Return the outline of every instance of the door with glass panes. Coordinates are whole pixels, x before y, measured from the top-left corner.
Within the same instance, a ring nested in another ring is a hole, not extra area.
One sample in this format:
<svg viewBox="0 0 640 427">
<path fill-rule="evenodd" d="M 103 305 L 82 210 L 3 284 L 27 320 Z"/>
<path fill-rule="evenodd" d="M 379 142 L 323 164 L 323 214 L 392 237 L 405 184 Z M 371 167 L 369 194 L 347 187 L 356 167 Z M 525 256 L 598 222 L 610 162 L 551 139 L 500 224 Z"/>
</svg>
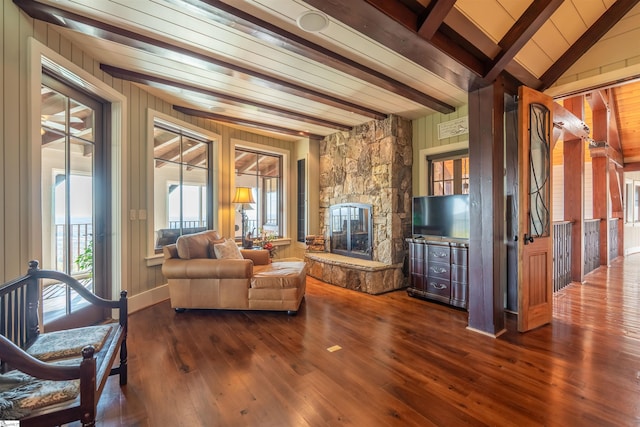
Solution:
<svg viewBox="0 0 640 427">
<path fill-rule="evenodd" d="M 41 155 L 42 251 L 41 268 L 62 271 L 75 277 L 90 291 L 100 296 L 108 297 L 107 236 L 109 190 L 107 175 L 107 153 L 103 144 L 103 106 L 99 101 L 47 74 L 43 74 L 41 90 Z M 51 330 L 101 321 L 107 314 L 101 310 L 90 306 L 66 285 L 53 282 L 43 283 L 43 319 L 47 330 Z"/>
</svg>

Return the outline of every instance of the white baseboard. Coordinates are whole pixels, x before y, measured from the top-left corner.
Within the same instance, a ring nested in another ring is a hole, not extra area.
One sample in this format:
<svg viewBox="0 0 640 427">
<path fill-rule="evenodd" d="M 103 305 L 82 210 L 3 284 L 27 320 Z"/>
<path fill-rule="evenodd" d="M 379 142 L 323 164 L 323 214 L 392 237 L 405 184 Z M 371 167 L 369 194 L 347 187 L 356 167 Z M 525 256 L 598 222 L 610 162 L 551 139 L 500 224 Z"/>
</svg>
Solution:
<svg viewBox="0 0 640 427">
<path fill-rule="evenodd" d="M 164 284 L 148 291 L 146 291 L 128 298 L 128 312 L 131 313 L 146 308 L 163 301 L 169 299 L 169 292 L 168 285 Z"/>
<path fill-rule="evenodd" d="M 635 247 L 631 248 L 627 248 L 624 253 L 625 256 L 633 254 L 638 253 L 640 252 L 640 247 Z"/>
</svg>

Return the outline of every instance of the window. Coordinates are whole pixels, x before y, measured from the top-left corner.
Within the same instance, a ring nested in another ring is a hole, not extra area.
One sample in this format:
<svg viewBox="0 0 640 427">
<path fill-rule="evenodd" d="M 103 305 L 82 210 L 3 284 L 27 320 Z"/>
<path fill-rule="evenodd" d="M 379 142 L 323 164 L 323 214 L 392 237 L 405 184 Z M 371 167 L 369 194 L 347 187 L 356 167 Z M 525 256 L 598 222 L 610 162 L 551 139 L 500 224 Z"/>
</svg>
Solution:
<svg viewBox="0 0 640 427">
<path fill-rule="evenodd" d="M 258 151 L 246 148 L 236 147 L 235 155 L 236 186 L 252 188 L 255 205 L 244 208 L 247 216 L 247 230 L 253 237 L 262 231 L 279 236 L 283 235 L 282 219 L 283 215 L 282 208 L 282 192 L 283 180 L 282 174 L 283 157 L 277 154 Z M 240 216 L 236 214 L 236 238 L 241 239 L 241 227 L 237 226 L 243 221 Z"/>
<path fill-rule="evenodd" d="M 469 194 L 469 162 L 468 153 L 466 150 L 461 152 L 449 153 L 441 155 L 428 156 L 427 159 L 428 164 L 429 194 L 434 195 Z"/>
<path fill-rule="evenodd" d="M 162 246 L 174 243 L 180 235 L 202 231 L 212 228 L 212 175 L 210 170 L 211 160 L 211 141 L 188 130 L 157 119 L 154 123 L 153 155 L 154 159 L 154 225 L 157 237 L 155 247 L 158 252 Z"/>
</svg>

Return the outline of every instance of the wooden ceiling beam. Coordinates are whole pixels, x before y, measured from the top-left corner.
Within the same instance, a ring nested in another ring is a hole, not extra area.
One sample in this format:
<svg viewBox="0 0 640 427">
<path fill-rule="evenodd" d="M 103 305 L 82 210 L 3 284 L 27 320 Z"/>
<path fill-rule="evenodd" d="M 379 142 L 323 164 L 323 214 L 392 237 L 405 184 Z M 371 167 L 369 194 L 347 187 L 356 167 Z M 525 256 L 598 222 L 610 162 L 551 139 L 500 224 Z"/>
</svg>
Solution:
<svg viewBox="0 0 640 427">
<path fill-rule="evenodd" d="M 499 46 L 463 14 L 458 9 L 452 8 L 441 27 L 441 32 L 445 32 L 448 27 L 461 38 L 465 40 L 472 40 L 474 48 L 480 51 L 484 57 L 483 62 L 490 63 L 491 59 L 496 57 L 502 49 Z M 540 80 L 516 61 L 511 61 L 505 65 L 505 71 L 524 85 L 534 88 L 540 86 Z"/>
<path fill-rule="evenodd" d="M 255 84 L 354 113 L 377 120 L 381 120 L 387 117 L 385 113 L 353 103 L 313 89 L 305 87 L 249 69 L 235 65 L 201 53 L 195 52 L 179 46 L 131 31 L 48 5 L 29 0 L 14 0 L 15 4 L 32 18 L 45 22 L 136 49 L 152 53 L 182 62 L 191 63 L 197 63 L 200 68 L 226 75 L 242 74 L 246 80 Z"/>
<path fill-rule="evenodd" d="M 181 6 L 189 4 L 195 12 L 215 22 L 229 26 L 252 37 L 256 37 L 310 60 L 329 66 L 346 74 L 396 94 L 441 113 L 448 114 L 455 111 L 455 107 L 446 103 L 390 77 L 321 46 L 242 11 L 219 0 L 169 0 Z"/>
<path fill-rule="evenodd" d="M 620 151 L 616 150 L 604 142 L 593 142 L 589 147 L 589 151 L 592 158 L 602 157 L 606 157 L 613 162 L 619 167 L 624 167 L 624 159 L 622 154 Z"/>
<path fill-rule="evenodd" d="M 563 0 L 539 0 L 532 3 L 503 37 L 498 44 L 501 48 L 501 50 L 492 62 L 487 72 L 484 77 L 487 82 L 493 82 L 505 68 L 507 64 L 511 62 L 522 48 L 552 15 L 563 2 Z"/>
<path fill-rule="evenodd" d="M 619 119 L 618 106 L 615 92 L 612 88 L 604 91 L 608 96 L 609 113 L 609 117 L 608 140 L 610 145 L 617 150 L 622 152 L 622 142 L 620 138 Z"/>
<path fill-rule="evenodd" d="M 635 161 L 637 162 L 630 162 L 625 164 L 623 168 L 623 171 L 626 172 L 633 172 L 640 171 L 640 161 Z"/>
<path fill-rule="evenodd" d="M 621 19 L 627 14 L 640 0 L 617 0 L 609 8 L 545 73 L 541 77 L 541 85 L 536 89 L 542 91 L 546 90 L 598 41 Z"/>
<path fill-rule="evenodd" d="M 586 139 L 590 137 L 590 129 L 581 118 L 579 118 L 566 108 L 557 102 L 553 102 L 553 120 L 554 126 L 563 129 L 563 138 L 566 138 L 567 133 L 574 136 L 575 138 Z"/>
<path fill-rule="evenodd" d="M 420 36 L 428 40 L 430 40 L 437 32 L 447 16 L 454 7 L 456 0 L 439 0 L 430 3 L 428 8 L 426 17 L 422 23 L 418 22 L 418 26 L 417 31 Z"/>
<path fill-rule="evenodd" d="M 345 124 L 325 120 L 283 109 L 251 100 L 221 93 L 174 81 L 133 71 L 111 66 L 106 64 L 100 64 L 100 69 L 104 71 L 113 77 L 153 87 L 164 89 L 179 89 L 188 91 L 202 95 L 213 103 L 223 103 L 243 108 L 249 106 L 255 107 L 260 112 L 307 123 L 344 131 L 350 130 L 353 127 Z"/>
<path fill-rule="evenodd" d="M 484 69 L 484 63 L 458 46 L 443 46 L 450 50 L 444 51 L 441 45 L 437 47 L 417 34 L 417 17 L 413 27 L 407 27 L 406 19 L 403 24 L 379 9 L 364 1 L 312 0 L 305 0 L 306 3 L 321 11 L 421 66 L 455 86 L 467 91 L 477 86 Z M 442 40 L 446 43 L 446 38 Z"/>
<path fill-rule="evenodd" d="M 187 115 L 208 119 L 219 122 L 253 128 L 265 131 L 273 132 L 287 135 L 296 136 L 302 138 L 306 137 L 311 139 L 318 140 L 323 139 L 325 136 L 310 133 L 305 131 L 299 131 L 277 126 L 249 120 L 231 117 L 190 108 L 173 105 L 173 109 Z"/>
<path fill-rule="evenodd" d="M 472 53 L 472 46 L 469 42 L 466 47 L 453 38 L 451 33 L 445 33 L 436 29 L 436 31 L 428 37 L 424 37 L 419 34 L 420 27 L 419 22 L 419 15 L 400 2 L 384 0 L 365 0 L 386 16 L 380 17 L 376 19 L 386 19 L 390 17 L 395 22 L 400 24 L 409 31 L 406 37 L 412 37 L 419 43 L 422 43 L 417 40 L 424 40 L 437 48 L 451 58 L 455 59 L 472 71 L 478 76 L 482 76 L 485 67 L 481 59 Z M 416 63 L 416 57 L 406 57 Z M 384 44 L 388 42 L 392 43 L 392 40 L 383 41 L 379 40 Z M 388 45 L 387 46 L 395 50 L 396 49 Z M 475 86 L 469 86 L 468 90 Z"/>
</svg>

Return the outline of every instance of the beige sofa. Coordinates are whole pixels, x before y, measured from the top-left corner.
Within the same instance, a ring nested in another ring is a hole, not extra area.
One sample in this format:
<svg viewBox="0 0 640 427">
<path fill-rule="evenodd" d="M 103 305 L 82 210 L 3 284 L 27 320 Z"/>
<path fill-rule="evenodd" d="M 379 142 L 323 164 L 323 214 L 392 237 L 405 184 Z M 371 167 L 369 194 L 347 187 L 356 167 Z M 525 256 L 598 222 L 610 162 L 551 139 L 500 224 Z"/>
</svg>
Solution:
<svg viewBox="0 0 640 427">
<path fill-rule="evenodd" d="M 164 259 L 161 271 L 168 281 L 171 305 L 177 311 L 193 308 L 202 309 L 273 310 L 286 311 L 290 314 L 296 314 L 305 293 L 307 267 L 305 262 L 300 260 L 271 261 L 267 250 L 240 250 L 243 259 L 216 258 L 214 247 L 224 242 L 216 231 L 206 231 L 199 233 L 181 236 L 175 244 L 163 246 Z"/>
</svg>

